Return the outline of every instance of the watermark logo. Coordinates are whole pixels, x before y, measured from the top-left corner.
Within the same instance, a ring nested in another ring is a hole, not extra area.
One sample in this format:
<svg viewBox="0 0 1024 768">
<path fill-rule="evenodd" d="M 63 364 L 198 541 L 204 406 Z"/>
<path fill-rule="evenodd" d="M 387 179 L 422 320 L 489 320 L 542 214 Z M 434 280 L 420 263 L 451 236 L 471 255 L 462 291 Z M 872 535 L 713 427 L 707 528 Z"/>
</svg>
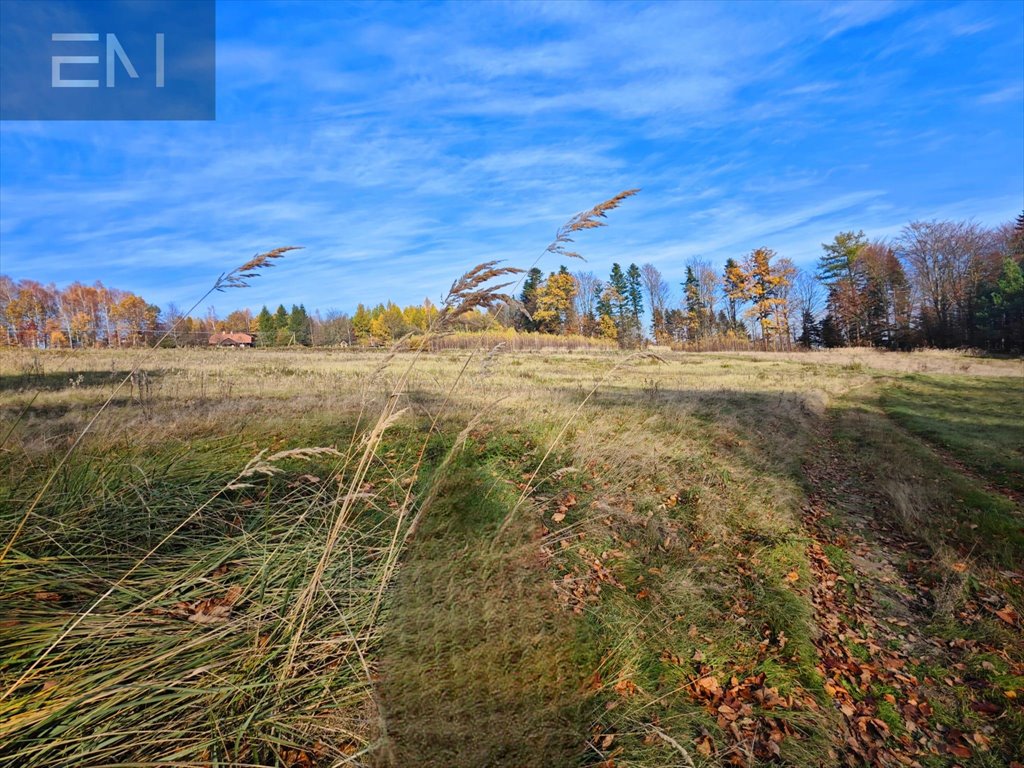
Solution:
<svg viewBox="0 0 1024 768">
<path fill-rule="evenodd" d="M 0 19 L 0 120 L 213 120 L 215 116 L 215 0 L 2 0 Z"/>
<path fill-rule="evenodd" d="M 73 88 L 77 87 L 96 88 L 100 87 L 99 79 L 69 79 L 62 77 L 61 70 L 62 65 L 73 64 L 99 64 L 99 56 L 55 56 L 51 57 L 52 66 L 51 88 Z M 115 34 L 106 33 L 106 87 L 116 87 L 115 58 L 119 59 L 130 78 L 137 79 L 139 75 Z M 165 84 L 164 33 L 155 33 L 155 87 L 162 88 Z M 53 33 L 50 39 L 55 42 L 97 42 L 100 38 L 99 33 Z"/>
</svg>

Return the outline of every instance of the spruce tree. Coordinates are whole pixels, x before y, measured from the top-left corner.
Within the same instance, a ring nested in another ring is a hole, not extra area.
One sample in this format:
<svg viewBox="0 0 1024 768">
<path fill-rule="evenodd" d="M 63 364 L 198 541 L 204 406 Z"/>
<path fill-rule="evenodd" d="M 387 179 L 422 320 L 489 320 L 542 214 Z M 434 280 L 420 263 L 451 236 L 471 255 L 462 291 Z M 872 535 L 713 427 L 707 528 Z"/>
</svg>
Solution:
<svg viewBox="0 0 1024 768">
<path fill-rule="evenodd" d="M 287 335 L 289 319 L 289 315 L 282 303 L 275 312 L 274 319 L 275 333 L 272 345 L 279 346 L 289 343 Z"/>
<path fill-rule="evenodd" d="M 644 313 L 642 275 L 640 269 L 635 263 L 631 263 L 626 273 L 627 289 L 626 296 L 632 317 L 634 333 L 639 337 L 642 333 L 641 317 Z"/>
<path fill-rule="evenodd" d="M 620 343 L 624 344 L 628 342 L 630 320 L 628 306 L 628 283 L 619 263 L 613 263 L 610 274 L 609 281 L 610 294 L 607 301 L 610 316 L 614 319 L 619 330 Z"/>
<path fill-rule="evenodd" d="M 538 327 L 534 316 L 538 308 L 537 304 L 538 294 L 543 282 L 543 272 L 538 268 L 534 267 L 529 270 L 523 284 L 523 288 L 520 297 L 520 301 L 525 312 L 518 315 L 517 325 L 520 329 L 528 331 L 536 331 Z"/>
<path fill-rule="evenodd" d="M 682 286 L 684 290 L 684 298 L 687 315 L 686 325 L 688 330 L 689 340 L 694 341 L 698 340 L 703 336 L 702 332 L 705 322 L 706 308 L 702 300 L 699 283 L 692 267 L 687 265 L 685 280 Z"/>
<path fill-rule="evenodd" d="M 303 345 L 308 345 L 310 340 L 309 325 L 308 315 L 303 305 L 293 305 L 288 320 L 287 327 L 292 343 Z"/>
<path fill-rule="evenodd" d="M 269 311 L 265 304 L 257 317 L 258 344 L 261 346 L 268 346 L 272 345 L 275 339 L 276 331 L 276 326 L 274 317 Z"/>
<path fill-rule="evenodd" d="M 797 340 L 798 343 L 805 348 L 812 349 L 822 345 L 822 331 L 821 324 L 815 320 L 813 313 L 809 309 L 803 308 L 801 314 L 801 333 Z"/>
</svg>

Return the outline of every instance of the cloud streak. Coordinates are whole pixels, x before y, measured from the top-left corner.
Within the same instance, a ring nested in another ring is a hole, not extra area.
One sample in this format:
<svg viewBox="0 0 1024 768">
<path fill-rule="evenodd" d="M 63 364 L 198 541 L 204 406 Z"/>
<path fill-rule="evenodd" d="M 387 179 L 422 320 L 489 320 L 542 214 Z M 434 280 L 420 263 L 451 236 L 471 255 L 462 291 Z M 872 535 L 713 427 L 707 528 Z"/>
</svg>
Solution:
<svg viewBox="0 0 1024 768">
<path fill-rule="evenodd" d="M 484 259 L 501 258 L 528 265 L 569 215 L 630 186 L 644 193 L 617 212 L 611 227 L 580 241 L 590 269 L 603 274 L 612 262 L 653 261 L 674 281 L 692 254 L 721 261 L 764 244 L 806 264 L 839 227 L 890 232 L 907 221 L 956 210 L 990 224 L 1011 217 L 1022 204 L 1021 9 L 977 3 L 938 7 L 896 4 L 712 6 L 708 4 L 526 4 L 381 6 L 223 3 L 219 20 L 217 123 L 3 124 L 0 128 L 0 272 L 56 282 L 103 280 L 158 302 L 185 304 L 221 271 L 268 247 L 306 245 L 248 291 L 217 297 L 221 310 L 281 302 L 350 309 L 359 301 L 437 299 L 456 274 Z"/>
</svg>

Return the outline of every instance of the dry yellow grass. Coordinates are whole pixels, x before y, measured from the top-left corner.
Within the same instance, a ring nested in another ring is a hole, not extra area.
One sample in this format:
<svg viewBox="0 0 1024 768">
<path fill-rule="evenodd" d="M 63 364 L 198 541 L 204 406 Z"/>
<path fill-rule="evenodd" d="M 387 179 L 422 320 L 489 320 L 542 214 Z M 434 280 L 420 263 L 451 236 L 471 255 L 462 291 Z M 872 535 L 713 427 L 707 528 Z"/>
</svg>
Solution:
<svg viewBox="0 0 1024 768">
<path fill-rule="evenodd" d="M 543 749 L 573 751 L 594 737 L 571 719 L 595 717 L 591 704 L 617 701 L 634 684 L 639 692 L 601 718 L 636 765 L 661 765 L 711 723 L 683 689 L 656 693 L 662 675 L 684 686 L 658 659 L 666 646 L 677 656 L 701 651 L 719 672 L 756 663 L 743 648 L 756 647 L 765 624 L 785 633 L 810 663 L 814 650 L 809 606 L 785 588 L 785 576 L 804 570 L 804 463 L 814 459 L 827 430 L 846 431 L 867 463 L 908 446 L 877 408 L 876 391 L 907 374 L 947 372 L 966 380 L 1019 376 L 1020 361 L 985 360 L 952 353 L 900 354 L 850 350 L 816 353 L 664 353 L 660 359 L 613 352 L 409 352 L 198 349 L 149 351 L 133 381 L 115 396 L 80 448 L 83 462 L 130 447 L 133 456 L 194 449 L 197 460 L 227 436 L 237 461 L 229 477 L 248 485 L 246 462 L 261 450 L 285 457 L 290 449 L 319 445 L 367 460 L 376 488 L 353 462 L 340 484 L 320 470 L 296 469 L 280 479 L 297 484 L 284 499 L 292 505 L 311 481 L 298 479 L 306 472 L 319 473 L 317 495 L 334 504 L 317 529 L 321 548 L 282 616 L 295 627 L 312 618 L 313 594 L 334 552 L 348 551 L 346 503 L 373 499 L 392 544 L 380 561 L 366 616 L 373 622 L 397 574 L 400 606 L 386 605 L 381 634 L 352 631 L 364 682 L 384 663 L 391 676 L 376 700 L 364 684 L 333 725 L 382 761 L 390 752 L 400 764 L 432 739 L 448 739 L 435 755 L 416 754 L 422 765 L 464 765 L 501 758 L 483 748 L 489 738 L 521 765 L 543 765 L 543 756 L 501 725 L 507 712 L 521 730 L 538 726 L 530 712 L 547 713 Z M 0 434 L 15 426 L 3 450 L 5 476 L 12 487 L 62 453 L 139 358 L 140 351 L 77 350 L 69 354 L 6 350 L 0 353 Z M 908 453 L 890 461 L 871 492 L 885 500 L 881 508 L 932 546 L 938 571 L 960 575 L 957 545 L 932 519 L 954 496 L 923 455 Z M 609 587 L 577 617 L 547 585 L 592 552 L 621 550 L 630 539 L 634 546 L 612 573 L 632 591 Z M 804 737 L 786 745 L 785 759 L 796 766 L 819 758 L 831 737 L 829 718 L 797 715 Z M 779 685 L 814 688 L 809 666 L 779 658 L 767 667 Z M 964 578 L 950 576 L 939 607 L 952 616 L 968 597 Z M 554 526 L 551 508 L 569 489 L 589 501 Z M 408 580 L 402 581 L 403 526 L 418 520 Z M 490 704 L 457 696 L 473 677 L 489 681 Z M 736 557 L 754 558 L 763 595 L 735 570 Z M 580 678 L 598 671 L 602 682 L 583 700 L 576 700 Z M 673 623 L 676 615 L 711 639 L 699 647 Z M 437 470 L 453 476 L 452 484 L 416 485 Z M 453 600 L 448 608 L 421 591 L 431 584 Z M 657 728 L 669 738 L 648 739 L 651 713 L 662 713 Z M 557 659 L 560 678 L 545 679 L 544 659 Z M 748 601 L 744 617 L 728 613 L 738 594 Z M 151 481 L 148 468 L 136 480 L 143 499 Z M 304 658 L 292 640 L 285 668 Z M 635 599 L 649 583 L 656 605 Z M 521 615 L 508 605 L 510 593 L 523 603 Z M 527 625 L 539 623 L 535 637 L 522 637 Z M 980 552 L 975 573 L 988 579 Z M 402 642 L 387 646 L 390 625 Z M 48 518 L 31 527 L 35 542 Z M 358 423 L 365 442 L 350 442 Z M 419 516 L 435 504 L 438 515 Z"/>
</svg>

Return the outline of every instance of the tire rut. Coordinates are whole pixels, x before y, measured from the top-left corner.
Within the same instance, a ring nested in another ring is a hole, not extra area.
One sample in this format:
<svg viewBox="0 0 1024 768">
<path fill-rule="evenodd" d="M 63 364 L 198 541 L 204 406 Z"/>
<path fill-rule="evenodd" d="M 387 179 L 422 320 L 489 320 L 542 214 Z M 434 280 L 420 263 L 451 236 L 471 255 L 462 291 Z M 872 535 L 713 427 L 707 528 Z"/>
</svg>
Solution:
<svg viewBox="0 0 1024 768">
<path fill-rule="evenodd" d="M 874 513 L 880 499 L 846 469 L 826 425 L 804 470 L 809 490 L 803 518 L 811 539 L 806 551 L 815 579 L 810 595 L 818 629 L 815 640 L 824 687 L 838 713 L 841 726 L 835 760 L 843 765 L 914 766 L 956 761 L 989 752 L 993 740 L 982 730 L 958 729 L 941 723 L 932 704 L 942 697 L 938 688 L 949 681 L 933 680 L 920 670 L 956 667 L 962 654 L 978 649 L 975 640 L 947 643 L 923 632 L 936 615 L 936 593 L 920 576 L 933 556 L 922 543 L 909 539 Z M 993 705 L 979 697 L 976 711 L 987 712 Z"/>
</svg>

